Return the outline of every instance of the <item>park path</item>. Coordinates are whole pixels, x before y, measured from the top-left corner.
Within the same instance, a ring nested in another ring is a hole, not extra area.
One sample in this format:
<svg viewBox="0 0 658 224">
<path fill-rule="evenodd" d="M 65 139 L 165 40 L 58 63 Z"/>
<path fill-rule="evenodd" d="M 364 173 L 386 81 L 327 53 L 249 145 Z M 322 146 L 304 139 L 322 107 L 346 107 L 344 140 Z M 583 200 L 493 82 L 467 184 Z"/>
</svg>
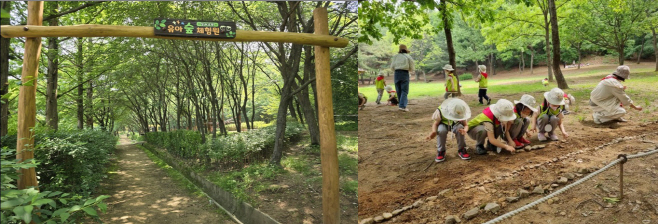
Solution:
<svg viewBox="0 0 658 224">
<path fill-rule="evenodd" d="M 106 223 L 234 223 L 226 216 L 219 214 L 214 206 L 209 206 L 209 201 L 204 197 L 194 195 L 171 179 L 164 170 L 160 169 L 147 155 L 127 138 L 122 137 L 116 151 L 118 162 L 117 174 L 108 179 L 103 184 L 103 194 L 112 196 L 107 199 L 108 209 L 106 213 L 100 215 L 102 221 Z"/>
</svg>

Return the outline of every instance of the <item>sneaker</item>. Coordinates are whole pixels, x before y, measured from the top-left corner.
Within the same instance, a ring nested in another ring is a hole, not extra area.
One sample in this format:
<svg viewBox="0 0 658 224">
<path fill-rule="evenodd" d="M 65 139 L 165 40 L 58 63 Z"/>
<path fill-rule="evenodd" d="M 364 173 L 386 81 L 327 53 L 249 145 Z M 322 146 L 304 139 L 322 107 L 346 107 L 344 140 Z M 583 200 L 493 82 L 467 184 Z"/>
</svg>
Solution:
<svg viewBox="0 0 658 224">
<path fill-rule="evenodd" d="M 557 135 L 555 134 L 550 134 L 550 139 L 553 141 L 558 141 L 559 139 Z"/>
<path fill-rule="evenodd" d="M 477 145 L 476 148 L 476 154 L 480 155 L 484 155 L 488 153 L 487 152 L 484 147 L 483 145 Z"/>
<path fill-rule="evenodd" d="M 490 105 L 491 99 L 490 97 L 487 101 L 487 105 Z"/>
<path fill-rule="evenodd" d="M 445 161 L 445 151 L 445 150 L 438 153 L 436 159 L 435 157 L 435 162 L 441 162 Z"/>
<path fill-rule="evenodd" d="M 594 123 L 597 124 L 601 124 L 604 122 L 601 122 L 599 118 L 593 114 L 592 116 L 593 118 Z"/>
<path fill-rule="evenodd" d="M 531 143 L 531 142 L 523 137 L 521 137 L 517 140 L 520 142 L 526 145 L 532 144 Z"/>
<path fill-rule="evenodd" d="M 524 147 L 524 144 L 517 140 L 513 140 L 515 145 L 515 149 L 519 149 Z"/>
<path fill-rule="evenodd" d="M 464 160 L 468 160 L 470 159 L 470 155 L 467 152 L 465 148 L 463 148 L 458 151 L 458 153 L 459 157 Z"/>
<path fill-rule="evenodd" d="M 570 112 L 566 110 L 563 110 L 562 114 L 563 112 L 563 115 L 567 115 L 571 113 Z"/>
<path fill-rule="evenodd" d="M 616 120 L 619 122 L 629 122 L 627 120 L 623 118 L 620 118 Z"/>
<path fill-rule="evenodd" d="M 409 112 L 409 109 L 405 108 L 400 110 L 404 112 Z"/>
<path fill-rule="evenodd" d="M 545 135 L 543 134 L 545 133 L 538 133 L 538 140 L 541 141 L 546 141 L 547 139 Z"/>
</svg>

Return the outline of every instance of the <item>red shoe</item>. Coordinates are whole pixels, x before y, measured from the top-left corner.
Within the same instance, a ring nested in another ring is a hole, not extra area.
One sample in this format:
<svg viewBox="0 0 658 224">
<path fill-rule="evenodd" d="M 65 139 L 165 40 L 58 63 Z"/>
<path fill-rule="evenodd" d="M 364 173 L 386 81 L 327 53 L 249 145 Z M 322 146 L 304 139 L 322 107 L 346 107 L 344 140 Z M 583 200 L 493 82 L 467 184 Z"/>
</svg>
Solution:
<svg viewBox="0 0 658 224">
<path fill-rule="evenodd" d="M 517 140 L 520 142 L 524 144 L 529 145 L 531 142 L 523 137 L 521 137 Z"/>
<path fill-rule="evenodd" d="M 524 147 L 524 144 L 521 143 L 517 140 L 513 140 L 515 144 L 515 149 L 519 149 Z"/>
<path fill-rule="evenodd" d="M 438 153 L 437 157 L 435 158 L 435 162 L 441 162 L 445 161 L 445 151 L 446 153 L 445 149 L 444 151 Z"/>
<path fill-rule="evenodd" d="M 470 159 L 470 155 L 466 152 L 465 148 L 463 148 L 459 150 L 458 153 L 461 159 L 465 160 L 469 160 Z"/>
</svg>

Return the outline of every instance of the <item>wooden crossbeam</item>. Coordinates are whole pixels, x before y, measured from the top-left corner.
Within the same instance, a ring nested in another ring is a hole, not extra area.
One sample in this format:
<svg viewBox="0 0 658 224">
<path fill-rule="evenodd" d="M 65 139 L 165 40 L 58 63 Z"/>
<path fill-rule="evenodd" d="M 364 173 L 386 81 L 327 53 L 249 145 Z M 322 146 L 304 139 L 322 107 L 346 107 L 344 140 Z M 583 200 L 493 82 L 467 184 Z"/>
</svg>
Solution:
<svg viewBox="0 0 658 224">
<path fill-rule="evenodd" d="M 236 37 L 233 39 L 209 38 L 184 37 L 168 36 L 155 36 L 153 27 L 135 26 L 103 25 L 82 25 L 60 26 L 36 26 L 32 25 L 18 26 L 14 26 L 2 25 L 0 30 L 0 34 L 5 38 L 24 37 L 30 38 L 37 37 L 130 37 L 153 38 L 183 40 L 221 41 L 240 42 L 269 42 L 292 43 L 321 46 L 326 47 L 335 47 L 342 48 L 347 46 L 349 42 L 348 39 L 338 37 L 325 34 L 295 33 L 289 32 L 253 31 L 239 30 L 236 31 Z"/>
</svg>

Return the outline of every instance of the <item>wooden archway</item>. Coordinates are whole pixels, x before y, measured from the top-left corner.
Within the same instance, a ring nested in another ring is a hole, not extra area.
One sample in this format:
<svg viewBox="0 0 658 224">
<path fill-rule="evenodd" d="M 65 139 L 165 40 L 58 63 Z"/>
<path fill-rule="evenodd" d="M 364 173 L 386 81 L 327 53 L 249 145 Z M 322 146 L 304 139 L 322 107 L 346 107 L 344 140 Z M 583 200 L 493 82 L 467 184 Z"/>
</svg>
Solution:
<svg viewBox="0 0 658 224">
<path fill-rule="evenodd" d="M 36 124 L 36 82 L 38 75 L 38 66 L 41 48 L 41 37 L 133 37 L 187 40 L 222 41 L 241 42 L 268 42 L 291 43 L 315 45 L 315 61 L 320 138 L 321 152 L 323 223 L 340 223 L 339 190 L 339 176 L 330 73 L 330 47 L 346 47 L 349 42 L 347 39 L 329 35 L 327 8 L 317 8 L 313 11 L 315 34 L 279 32 L 247 31 L 237 30 L 235 39 L 223 39 L 159 36 L 155 36 L 153 27 L 142 27 L 98 25 L 52 26 L 42 26 L 44 1 L 29 1 L 28 6 L 28 18 L 25 26 L 1 26 L 0 34 L 5 38 L 26 37 L 21 80 L 23 84 L 20 88 L 18 106 L 17 157 L 21 161 L 34 158 L 34 139 L 31 130 Z M 18 181 L 18 188 L 22 189 L 38 185 L 34 168 L 20 170 L 22 174 Z"/>
</svg>

